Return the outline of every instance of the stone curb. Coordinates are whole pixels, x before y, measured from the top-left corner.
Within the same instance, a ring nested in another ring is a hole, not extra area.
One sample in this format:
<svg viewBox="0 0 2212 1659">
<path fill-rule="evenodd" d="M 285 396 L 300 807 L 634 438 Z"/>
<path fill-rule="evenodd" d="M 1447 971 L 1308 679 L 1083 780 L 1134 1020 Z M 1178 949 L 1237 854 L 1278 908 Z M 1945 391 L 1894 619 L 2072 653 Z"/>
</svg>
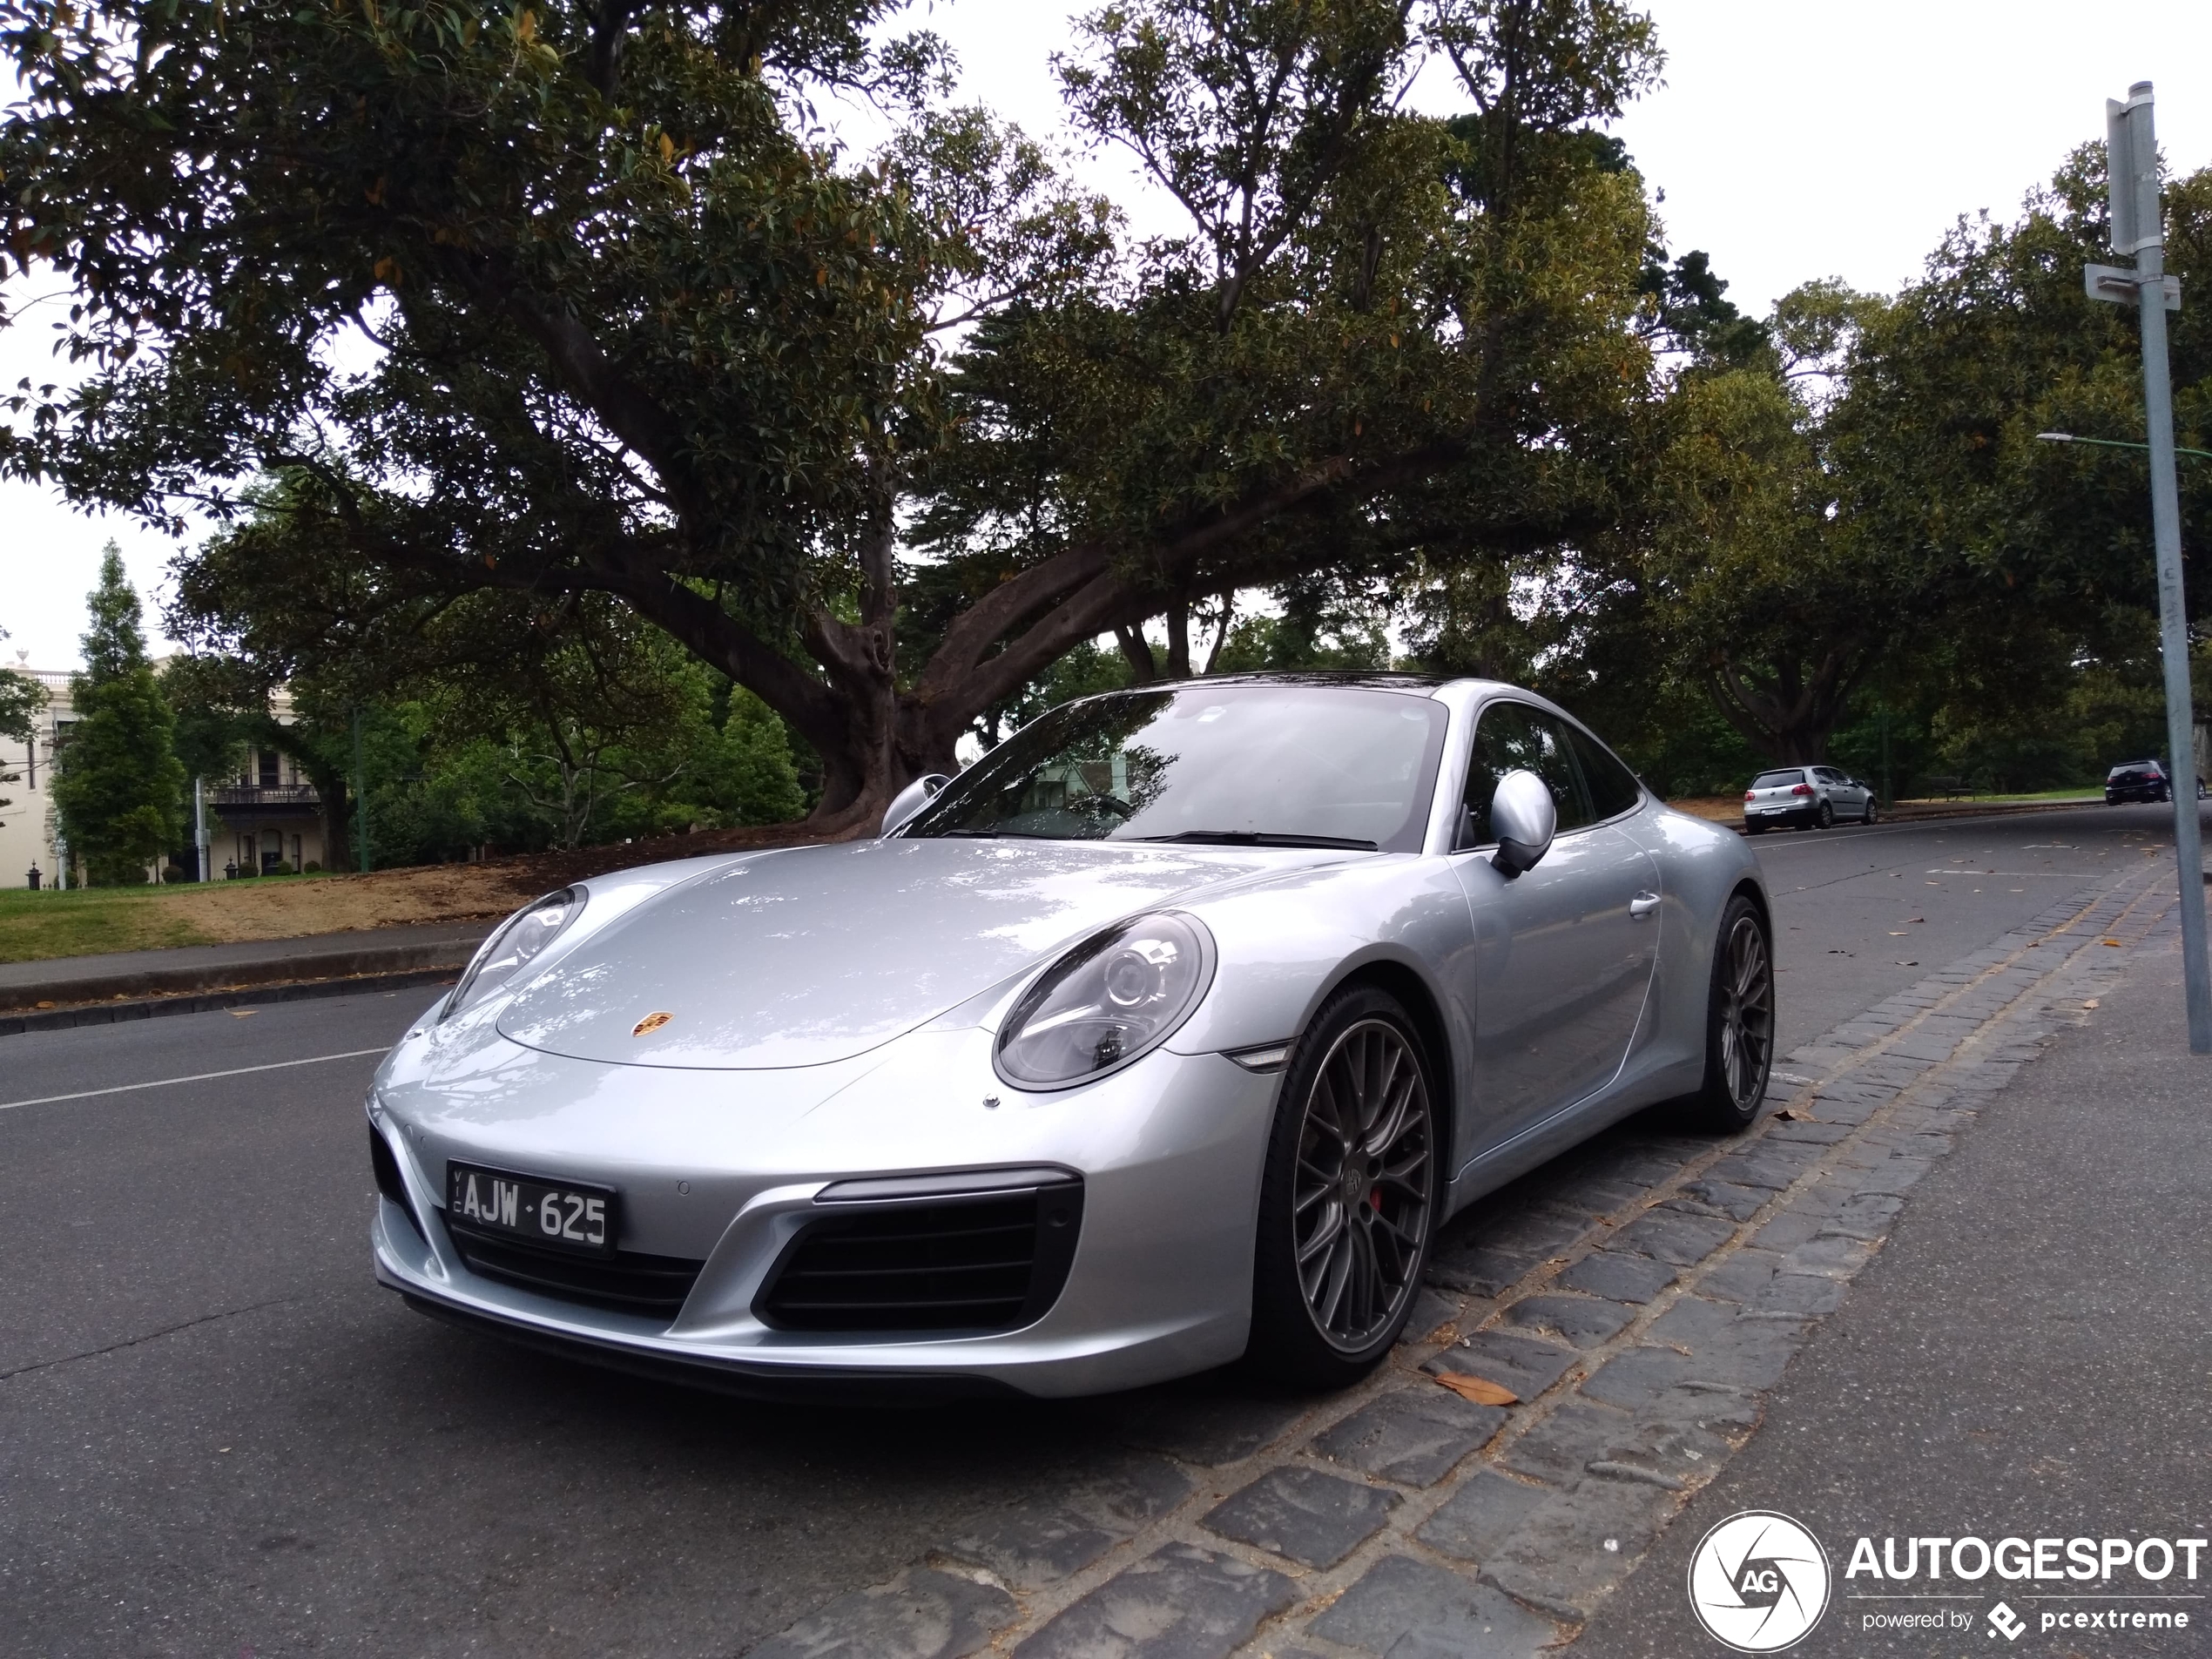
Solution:
<svg viewBox="0 0 2212 1659">
<path fill-rule="evenodd" d="M 95 1025 L 101 1025 L 253 1005 L 268 1004 L 450 983 L 466 961 L 453 964 L 358 974 L 341 977 L 246 985 L 214 992 L 118 1000 L 112 1001 L 0 1015 L 0 1036 Z"/>
<path fill-rule="evenodd" d="M 237 991 L 253 988 L 438 970 L 450 973 L 464 967 L 483 935 L 474 938 L 360 944 L 298 954 L 273 954 L 262 960 L 138 968 L 133 971 L 78 975 L 37 984 L 10 986 L 0 992 L 9 1015 L 58 1012 L 107 1002 Z M 57 1005 L 51 1008 L 33 1008 L 40 1001 Z"/>
<path fill-rule="evenodd" d="M 948 1659 L 988 1651 L 1033 1659 L 1322 1659 L 1326 1656 L 1531 1655 L 1568 1644 L 1682 1507 L 1749 1438 L 1790 1359 L 1878 1249 L 1912 1189 L 2043 1040 L 2120 975 L 2128 951 L 2173 910 L 2165 870 L 2121 872 L 1792 1053 L 1775 1081 L 1790 1092 L 1748 1133 L 1730 1138 L 1633 1133 L 1567 1156 L 1509 1190 L 1521 1198 L 1447 1228 L 1413 1327 L 1426 1331 L 1360 1386 L 1321 1402 L 1151 1400 L 1120 1438 L 1156 1453 L 1120 1487 L 1039 1497 L 941 1547 L 890 1583 L 840 1600 L 750 1651 L 758 1659 L 876 1654 Z M 1474 1373 L 1521 1397 L 1511 1408 L 1473 1405 L 1435 1381 L 1447 1372 Z"/>
<path fill-rule="evenodd" d="M 2102 804 L 2094 799 L 2067 801 L 1975 804 L 1968 802 L 1936 805 L 1893 806 L 1882 811 L 1877 826 L 1959 819 L 1989 819 L 2080 810 Z M 1740 819 L 1709 819 L 1702 820 L 1733 829 L 1739 834 L 1748 834 Z M 1839 819 L 1835 827 L 1851 828 L 1859 826 Z M 1797 829 L 1795 826 L 1777 826 L 1772 833 Z"/>
</svg>

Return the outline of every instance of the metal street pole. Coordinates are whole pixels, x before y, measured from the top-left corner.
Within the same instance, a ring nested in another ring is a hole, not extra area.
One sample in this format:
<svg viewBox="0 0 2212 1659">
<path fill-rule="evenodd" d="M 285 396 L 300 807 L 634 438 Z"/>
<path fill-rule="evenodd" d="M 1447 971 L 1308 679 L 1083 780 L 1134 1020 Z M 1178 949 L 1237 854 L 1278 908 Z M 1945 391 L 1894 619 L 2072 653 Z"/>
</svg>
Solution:
<svg viewBox="0 0 2212 1659">
<path fill-rule="evenodd" d="M 362 734 L 360 706 L 356 703 L 352 709 L 352 732 L 354 785 L 357 809 L 358 866 L 362 873 L 369 873 L 370 862 Z"/>
<path fill-rule="evenodd" d="M 193 801 L 195 826 L 197 879 L 204 883 L 211 878 L 208 866 L 212 851 L 207 843 L 203 776 L 196 775 L 193 780 Z"/>
<path fill-rule="evenodd" d="M 2115 252 L 2134 258 L 2132 273 L 2091 266 L 2084 276 L 2092 296 L 2105 298 L 2099 289 L 2130 283 L 2139 308 L 2168 740 L 2180 890 L 2179 895 L 2190 1049 L 2196 1054 L 2212 1054 L 2212 974 L 2208 973 L 2204 885 L 2196 795 L 2188 647 L 2165 317 L 2169 306 L 2178 309 L 2179 293 L 2165 276 L 2152 83 L 2133 84 L 2127 102 L 2107 102 L 2112 241 Z"/>
</svg>

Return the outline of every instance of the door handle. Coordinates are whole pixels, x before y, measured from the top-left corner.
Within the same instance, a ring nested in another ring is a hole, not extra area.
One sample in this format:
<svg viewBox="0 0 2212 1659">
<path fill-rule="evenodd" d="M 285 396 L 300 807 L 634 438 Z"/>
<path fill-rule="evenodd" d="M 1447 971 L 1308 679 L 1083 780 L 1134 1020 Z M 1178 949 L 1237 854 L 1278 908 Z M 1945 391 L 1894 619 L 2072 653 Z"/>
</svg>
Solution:
<svg viewBox="0 0 2212 1659">
<path fill-rule="evenodd" d="M 1632 900 L 1629 908 L 1632 920 L 1642 921 L 1649 918 L 1657 910 L 1662 901 L 1660 896 L 1650 893 L 1640 893 Z"/>
</svg>

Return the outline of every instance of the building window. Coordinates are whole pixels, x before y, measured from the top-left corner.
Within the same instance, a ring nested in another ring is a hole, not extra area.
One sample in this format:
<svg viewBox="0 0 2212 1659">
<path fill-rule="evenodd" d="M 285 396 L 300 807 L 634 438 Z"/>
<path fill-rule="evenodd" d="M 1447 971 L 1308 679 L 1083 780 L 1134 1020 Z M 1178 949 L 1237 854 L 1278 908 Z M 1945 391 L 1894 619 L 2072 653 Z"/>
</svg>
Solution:
<svg viewBox="0 0 2212 1659">
<path fill-rule="evenodd" d="M 264 750 L 259 752 L 259 779 L 260 788 L 273 789 L 280 786 L 280 757 L 276 751 Z"/>
</svg>

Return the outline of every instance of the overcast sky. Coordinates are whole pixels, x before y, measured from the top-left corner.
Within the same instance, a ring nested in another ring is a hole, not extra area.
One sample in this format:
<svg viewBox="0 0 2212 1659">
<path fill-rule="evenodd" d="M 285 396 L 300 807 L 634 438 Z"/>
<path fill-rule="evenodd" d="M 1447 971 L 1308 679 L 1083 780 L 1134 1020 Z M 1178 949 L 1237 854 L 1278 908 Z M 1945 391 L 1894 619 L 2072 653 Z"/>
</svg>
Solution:
<svg viewBox="0 0 2212 1659">
<path fill-rule="evenodd" d="M 1705 248 L 1737 303 L 1756 314 L 1798 282 L 1832 275 L 1864 290 L 1888 291 L 1912 279 L 1946 229 L 1962 213 L 2008 217 L 2075 144 L 2102 137 L 2102 101 L 2141 78 L 2156 82 L 2161 142 L 2172 167 L 2189 172 L 2212 162 L 2212 6 L 2201 0 L 2159 0 L 2113 10 L 2049 0 L 1651 0 L 1669 60 L 1665 87 L 1631 110 L 1617 129 L 1647 179 L 1665 193 L 1662 212 L 1672 249 Z M 126 522 L 80 516 L 34 488 L 0 484 L 0 543 L 7 551 L 0 601 L 1 651 L 27 650 L 35 666 L 71 667 L 102 543 L 118 539 L 153 619 L 174 543 Z M 1066 42 L 1065 9 L 1035 0 L 924 0 L 911 15 L 950 39 L 965 69 L 964 98 L 987 103 L 1041 135 L 1058 132 L 1060 108 L 1048 60 Z M 0 385 L 49 374 L 50 325 L 66 297 L 19 312 L 17 327 L 0 332 Z M 1086 159 L 1083 174 L 1128 203 L 1139 227 L 1169 227 L 1165 208 L 1145 199 L 1123 162 L 1108 153 Z M 1448 108 L 1450 90 L 1440 77 L 1416 90 L 1421 107 Z M 11 309 L 26 294 L 10 284 Z"/>
</svg>

